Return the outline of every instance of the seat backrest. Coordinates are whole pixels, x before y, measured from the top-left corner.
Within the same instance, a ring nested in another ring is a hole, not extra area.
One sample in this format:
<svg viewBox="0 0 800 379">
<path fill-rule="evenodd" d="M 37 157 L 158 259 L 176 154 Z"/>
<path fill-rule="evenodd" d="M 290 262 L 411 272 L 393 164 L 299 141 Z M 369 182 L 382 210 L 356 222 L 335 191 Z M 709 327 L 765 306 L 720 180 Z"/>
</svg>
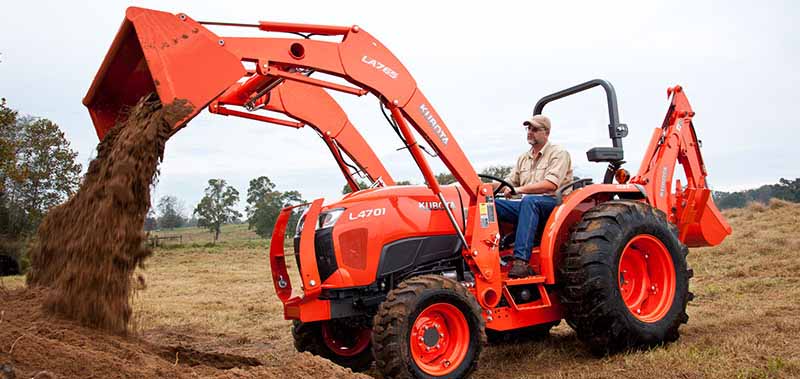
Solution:
<svg viewBox="0 0 800 379">
<path fill-rule="evenodd" d="M 587 159 L 592 162 L 613 162 L 622 161 L 624 157 L 624 153 L 622 148 L 614 147 L 596 147 L 587 151 Z"/>
</svg>

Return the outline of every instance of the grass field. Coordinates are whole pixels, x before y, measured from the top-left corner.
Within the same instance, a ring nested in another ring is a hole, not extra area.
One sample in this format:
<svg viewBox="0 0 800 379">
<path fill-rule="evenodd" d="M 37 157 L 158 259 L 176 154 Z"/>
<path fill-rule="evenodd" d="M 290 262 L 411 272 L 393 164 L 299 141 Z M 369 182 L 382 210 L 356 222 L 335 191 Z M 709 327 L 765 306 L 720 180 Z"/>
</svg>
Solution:
<svg viewBox="0 0 800 379">
<path fill-rule="evenodd" d="M 697 378 L 781 378 L 800 377 L 800 259 L 800 205 L 774 201 L 768 206 L 754 205 L 724 212 L 734 229 L 734 234 L 718 247 L 690 250 L 689 262 L 696 272 L 690 286 L 696 297 L 689 305 L 690 322 L 681 328 L 682 336 L 676 343 L 646 351 L 631 352 L 603 358 L 592 357 L 564 322 L 545 341 L 489 346 L 483 350 L 476 378 Z M 283 320 L 281 305 L 272 288 L 267 259 L 267 241 L 260 239 L 243 225 L 225 226 L 219 243 L 211 245 L 211 235 L 200 229 L 188 228 L 158 233 L 183 236 L 183 245 L 167 245 L 157 249 L 144 271 L 148 288 L 139 291 L 135 299 L 136 328 L 145 339 L 158 343 L 183 343 L 195 349 L 256 357 L 267 363 L 301 357 L 294 352 L 288 321 Z M 2 284 L 8 287 L 24 286 L 23 276 L 4 278 Z"/>
</svg>

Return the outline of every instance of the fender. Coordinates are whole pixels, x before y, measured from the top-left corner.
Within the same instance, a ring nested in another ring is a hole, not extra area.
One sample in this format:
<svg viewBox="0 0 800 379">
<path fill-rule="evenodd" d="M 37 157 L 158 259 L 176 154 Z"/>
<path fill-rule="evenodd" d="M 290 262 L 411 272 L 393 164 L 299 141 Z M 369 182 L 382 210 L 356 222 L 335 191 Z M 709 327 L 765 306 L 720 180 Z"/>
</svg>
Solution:
<svg viewBox="0 0 800 379">
<path fill-rule="evenodd" d="M 565 197 L 563 203 L 554 209 L 547 221 L 547 226 L 543 234 L 539 252 L 541 268 L 541 273 L 546 279 L 545 284 L 556 284 L 555 271 L 556 264 L 560 257 L 560 250 L 569 237 L 570 226 L 579 220 L 584 213 L 598 204 L 611 200 L 616 196 L 628 199 L 646 199 L 647 196 L 643 187 L 635 184 L 595 184 L 573 191 Z"/>
</svg>

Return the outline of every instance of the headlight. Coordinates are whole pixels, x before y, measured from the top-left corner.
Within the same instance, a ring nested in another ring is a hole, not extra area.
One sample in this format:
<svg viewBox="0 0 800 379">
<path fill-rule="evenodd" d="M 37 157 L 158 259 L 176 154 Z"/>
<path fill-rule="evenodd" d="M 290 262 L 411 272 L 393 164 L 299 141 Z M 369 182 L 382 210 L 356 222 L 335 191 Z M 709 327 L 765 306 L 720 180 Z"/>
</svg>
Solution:
<svg viewBox="0 0 800 379">
<path fill-rule="evenodd" d="M 334 209 L 328 210 L 320 214 L 318 223 L 316 229 L 323 229 L 328 228 L 334 226 L 334 225 L 343 213 L 345 209 L 343 208 L 338 208 Z"/>
<path fill-rule="evenodd" d="M 337 208 L 335 209 L 328 210 L 320 213 L 317 224 L 315 226 L 315 230 L 323 229 L 331 227 L 336 223 L 339 218 L 343 213 L 345 209 L 343 208 Z M 295 237 L 299 237 L 303 229 L 305 221 L 307 210 L 307 208 L 302 214 L 297 224 L 295 233 Z"/>
</svg>

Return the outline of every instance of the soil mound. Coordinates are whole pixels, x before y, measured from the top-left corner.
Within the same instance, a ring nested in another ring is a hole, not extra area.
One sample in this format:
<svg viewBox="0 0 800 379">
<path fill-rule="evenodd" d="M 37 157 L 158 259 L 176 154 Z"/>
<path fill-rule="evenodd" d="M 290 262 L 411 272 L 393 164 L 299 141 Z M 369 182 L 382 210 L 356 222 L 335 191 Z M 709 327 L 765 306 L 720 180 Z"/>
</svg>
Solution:
<svg viewBox="0 0 800 379">
<path fill-rule="evenodd" d="M 49 298 L 48 289 L 38 288 L 7 290 L 0 287 L 0 378 L 9 377 L 9 372 L 17 378 L 237 378 L 355 378 L 369 379 L 366 375 L 356 374 L 329 361 L 306 353 L 294 355 L 290 361 L 283 361 L 267 358 L 263 360 L 211 351 L 205 352 L 186 346 L 162 346 L 134 337 L 117 335 L 79 325 L 75 322 L 51 316 L 42 309 L 42 302 Z"/>
<path fill-rule="evenodd" d="M 151 252 L 144 244 L 143 224 L 150 204 L 150 187 L 155 177 L 172 125 L 187 115 L 192 109 L 179 100 L 169 106 L 162 106 L 158 100 L 144 97 L 131 109 L 126 120 L 118 123 L 106 135 L 97 148 L 97 157 L 91 162 L 79 191 L 66 202 L 50 211 L 38 230 L 38 244 L 31 250 L 31 269 L 27 278 L 29 286 L 43 286 L 51 289 L 44 301 L 45 310 L 77 321 L 84 325 L 123 334 L 127 332 L 131 313 L 130 299 L 134 268 L 142 265 Z"/>
<path fill-rule="evenodd" d="M 0 377 L 5 378 L 288 378 L 368 378 L 309 354 L 300 354 L 287 361 L 271 358 L 267 352 L 257 358 L 200 349 L 182 344 L 164 346 L 128 334 L 132 311 L 130 302 L 135 283 L 134 272 L 153 253 L 145 246 L 144 221 L 150 202 L 150 187 L 158 172 L 158 166 L 173 124 L 186 116 L 191 108 L 178 101 L 167 107 L 155 99 L 144 98 L 131 109 L 127 118 L 109 131 L 98 147 L 97 157 L 91 162 L 79 191 L 65 203 L 51 210 L 38 230 L 38 243 L 30 252 L 31 266 L 27 279 L 28 288 L 7 290 L 0 285 Z"/>
</svg>

